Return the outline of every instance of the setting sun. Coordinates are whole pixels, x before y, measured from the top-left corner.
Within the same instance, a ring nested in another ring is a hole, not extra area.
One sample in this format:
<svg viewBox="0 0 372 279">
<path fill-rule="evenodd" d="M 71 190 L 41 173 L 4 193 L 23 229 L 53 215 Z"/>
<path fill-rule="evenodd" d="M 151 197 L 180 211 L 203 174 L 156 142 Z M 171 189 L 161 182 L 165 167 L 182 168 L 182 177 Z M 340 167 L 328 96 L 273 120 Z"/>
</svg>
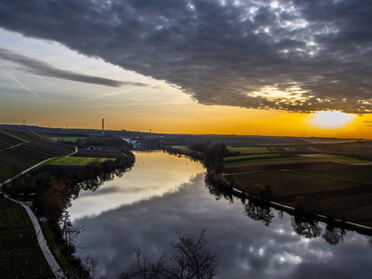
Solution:
<svg viewBox="0 0 372 279">
<path fill-rule="evenodd" d="M 332 129 L 333 128 L 339 128 L 346 125 L 352 121 L 356 115 L 352 114 L 345 113 L 338 111 L 319 111 L 315 113 L 314 114 L 311 120 L 311 123 L 316 126 L 322 128 Z"/>
</svg>

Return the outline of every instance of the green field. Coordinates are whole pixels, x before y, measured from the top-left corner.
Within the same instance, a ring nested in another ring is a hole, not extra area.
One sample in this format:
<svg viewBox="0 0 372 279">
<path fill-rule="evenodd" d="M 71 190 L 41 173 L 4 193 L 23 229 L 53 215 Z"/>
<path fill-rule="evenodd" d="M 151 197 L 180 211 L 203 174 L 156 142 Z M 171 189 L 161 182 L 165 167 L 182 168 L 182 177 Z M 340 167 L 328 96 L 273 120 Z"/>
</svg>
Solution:
<svg viewBox="0 0 372 279">
<path fill-rule="evenodd" d="M 185 145 L 177 145 L 173 146 L 170 146 L 174 149 L 177 149 L 183 151 L 190 151 L 189 147 Z"/>
<path fill-rule="evenodd" d="M 65 136 L 63 137 L 59 136 L 51 136 L 53 137 L 48 137 L 55 141 L 62 142 L 67 142 L 74 143 L 78 140 L 82 140 L 87 138 L 88 137 L 80 136 L 78 137 L 68 136 L 69 137 Z"/>
<path fill-rule="evenodd" d="M 1 278 L 5 279 L 22 278 L 52 278 L 54 277 L 38 246 L 34 229 L 27 213 L 22 207 L 4 198 L 0 198 L 0 270 Z"/>
<path fill-rule="evenodd" d="M 104 158 L 86 157 L 57 157 L 59 158 L 54 158 L 45 163 L 45 165 L 86 165 L 92 162 L 102 162 L 108 160 L 115 160 L 115 158 Z"/>
<path fill-rule="evenodd" d="M 229 152 L 238 152 L 242 154 L 251 154 L 266 153 L 270 153 L 269 149 L 266 147 L 247 146 L 231 146 L 233 147 L 228 147 Z"/>
</svg>

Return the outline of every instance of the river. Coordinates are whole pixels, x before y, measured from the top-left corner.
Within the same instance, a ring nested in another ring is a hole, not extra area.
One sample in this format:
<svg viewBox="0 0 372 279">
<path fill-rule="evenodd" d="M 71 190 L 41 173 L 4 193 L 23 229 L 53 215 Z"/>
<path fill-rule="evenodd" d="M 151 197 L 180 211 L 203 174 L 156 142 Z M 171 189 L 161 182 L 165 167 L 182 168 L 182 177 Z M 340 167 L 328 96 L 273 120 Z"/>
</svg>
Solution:
<svg viewBox="0 0 372 279">
<path fill-rule="evenodd" d="M 192 234 L 196 236 L 205 228 L 208 249 L 217 256 L 217 279 L 264 278 L 339 278 L 371 278 L 372 256 L 372 246 L 370 238 L 352 231 L 342 232 L 336 229 L 330 232 L 323 223 L 316 223 L 317 237 L 300 235 L 295 232 L 296 225 L 292 216 L 272 209 L 268 213 L 272 218 L 266 224 L 258 218 L 252 218 L 252 211 L 238 199 L 232 201 L 210 194 L 205 182 L 205 171 L 201 164 L 182 157 L 173 156 L 162 152 L 153 152 L 149 153 L 137 152 L 135 166 L 121 177 L 105 183 L 95 192 L 81 192 L 78 199 L 74 200 L 69 210 L 74 226 L 84 226 L 84 230 L 76 239 L 77 255 L 81 257 L 88 255 L 96 259 L 96 277 L 115 279 L 124 271 L 132 270 L 135 263 L 135 249 L 140 248 L 149 259 L 159 257 L 164 250 L 171 254 L 170 242 L 177 240 L 177 233 Z"/>
</svg>

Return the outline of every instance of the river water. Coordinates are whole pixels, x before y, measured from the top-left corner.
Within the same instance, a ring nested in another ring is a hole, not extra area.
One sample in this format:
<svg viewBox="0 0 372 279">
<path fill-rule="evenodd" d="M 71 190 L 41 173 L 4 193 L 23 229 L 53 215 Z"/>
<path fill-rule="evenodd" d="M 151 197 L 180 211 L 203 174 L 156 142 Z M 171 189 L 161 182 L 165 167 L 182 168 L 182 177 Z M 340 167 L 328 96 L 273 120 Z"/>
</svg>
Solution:
<svg viewBox="0 0 372 279">
<path fill-rule="evenodd" d="M 316 224 L 318 232 L 317 237 L 306 237 L 295 232 L 294 218 L 271 208 L 269 215 L 273 217 L 268 225 L 252 216 L 252 211 L 238 199 L 232 201 L 210 194 L 204 180 L 204 170 L 201 164 L 182 157 L 178 157 L 159 152 L 145 153 L 137 152 L 135 166 L 121 177 L 105 183 L 95 192 L 81 192 L 79 198 L 73 201 L 69 210 L 74 225 L 84 226 L 84 230 L 76 240 L 78 256 L 83 257 L 89 255 L 97 260 L 96 277 L 117 278 L 121 272 L 131 270 L 135 263 L 135 249 L 139 248 L 150 259 L 159 257 L 163 251 L 172 254 L 169 244 L 177 240 L 177 233 L 198 235 L 205 228 L 208 249 L 217 256 L 217 279 L 264 278 L 338 278 L 371 278 L 372 264 L 372 248 L 371 239 L 366 236 L 350 231 L 345 234 L 337 230 L 327 234 L 326 225 L 321 223 Z"/>
</svg>

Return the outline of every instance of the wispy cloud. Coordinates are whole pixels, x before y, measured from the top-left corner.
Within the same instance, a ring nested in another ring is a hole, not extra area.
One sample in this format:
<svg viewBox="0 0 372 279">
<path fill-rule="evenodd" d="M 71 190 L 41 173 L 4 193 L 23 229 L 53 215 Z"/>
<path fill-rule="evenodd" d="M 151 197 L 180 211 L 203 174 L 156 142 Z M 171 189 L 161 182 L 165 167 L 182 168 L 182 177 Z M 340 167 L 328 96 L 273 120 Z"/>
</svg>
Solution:
<svg viewBox="0 0 372 279">
<path fill-rule="evenodd" d="M 6 60 L 16 63 L 21 66 L 23 70 L 34 74 L 62 79 L 86 83 L 90 83 L 114 87 L 120 87 L 125 85 L 130 86 L 142 87 L 146 87 L 147 85 L 143 83 L 123 81 L 114 80 L 100 77 L 87 75 L 65 70 L 59 69 L 47 63 L 19 54 L 3 48 L 0 48 L 0 58 Z M 23 85 L 13 77 L 12 78 L 24 88 L 29 91 L 30 90 Z"/>
<path fill-rule="evenodd" d="M 28 92 L 29 92 L 36 97 L 44 101 L 46 101 L 45 99 L 41 97 L 41 96 L 31 89 L 22 83 L 20 80 L 16 79 L 16 78 L 5 71 L 3 69 L 3 73 L 15 82 L 21 87 L 27 91 Z"/>
</svg>

